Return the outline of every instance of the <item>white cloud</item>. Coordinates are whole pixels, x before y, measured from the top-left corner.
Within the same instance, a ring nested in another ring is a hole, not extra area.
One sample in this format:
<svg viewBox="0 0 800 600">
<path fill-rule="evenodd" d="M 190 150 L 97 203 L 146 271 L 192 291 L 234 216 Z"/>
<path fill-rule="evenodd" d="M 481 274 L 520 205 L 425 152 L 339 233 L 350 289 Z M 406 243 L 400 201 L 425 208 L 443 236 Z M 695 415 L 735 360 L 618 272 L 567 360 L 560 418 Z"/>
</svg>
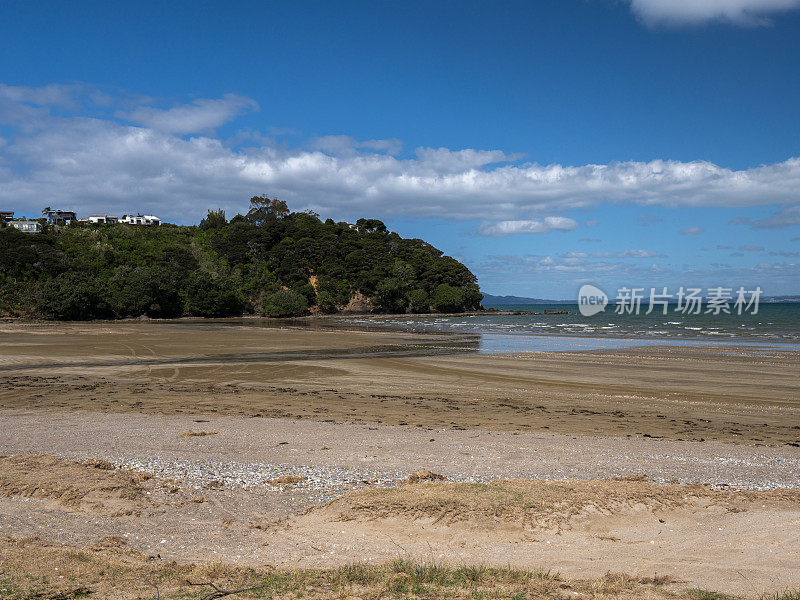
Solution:
<svg viewBox="0 0 800 600">
<path fill-rule="evenodd" d="M 632 12 L 649 25 L 662 24 L 675 25 L 690 24 L 694 25 L 714 21 L 721 21 L 741 25 L 754 25 L 768 23 L 767 16 L 773 13 L 800 8 L 800 0 L 630 0 Z"/>
<path fill-rule="evenodd" d="M 70 95 L 64 90 L 5 86 L 0 91 L 0 116 L 5 143 L 0 146 L 0 203 L 22 212 L 40 211 L 42 203 L 74 208 L 80 212 L 122 212 L 145 210 L 179 222 L 198 221 L 209 207 L 221 207 L 231 212 L 245 210 L 248 198 L 264 192 L 285 200 L 295 209 L 309 209 L 338 218 L 366 215 L 432 217 L 461 220 L 478 219 L 486 222 L 481 232 L 490 235 L 573 229 L 578 224 L 565 217 L 543 217 L 577 209 L 611 203 L 674 207 L 742 207 L 796 203 L 800 180 L 800 157 L 736 172 L 704 161 L 686 163 L 664 160 L 573 166 L 520 163 L 520 157 L 497 150 L 421 148 L 408 157 L 391 155 L 400 145 L 393 140 L 339 140 L 339 146 L 355 146 L 358 152 L 334 152 L 334 148 L 287 147 L 253 134 L 240 139 L 247 147 L 232 145 L 208 134 L 184 137 L 178 134 L 211 128 L 254 106 L 250 100 L 228 95 L 219 100 L 204 100 L 162 111 L 152 108 L 150 100 L 124 95 L 117 96 L 117 106 L 149 123 L 149 127 L 128 125 L 108 116 L 116 107 L 97 108 L 89 100 L 77 103 L 78 114 L 62 115 L 49 107 Z M 767 227 L 793 223 L 795 208 L 787 208 L 778 221 L 753 222 L 753 226 Z"/>
<path fill-rule="evenodd" d="M 16 103 L 24 103 L 39 106 L 74 106 L 76 100 L 83 88 L 77 84 L 69 85 L 53 84 L 39 87 L 11 86 L 0 83 L 0 99 Z"/>
<path fill-rule="evenodd" d="M 705 230 L 701 227 L 697 226 L 693 226 L 695 227 L 690 227 L 683 230 L 681 232 L 682 235 L 698 235 L 704 233 Z"/>
<path fill-rule="evenodd" d="M 578 223 L 572 219 L 564 217 L 551 216 L 546 217 L 542 220 L 514 220 L 502 221 L 494 223 L 484 223 L 479 227 L 478 231 L 481 235 L 488 236 L 503 236 L 515 234 L 538 234 L 547 233 L 554 230 L 561 231 L 569 231 L 578 227 Z"/>
<path fill-rule="evenodd" d="M 119 111 L 115 116 L 165 133 L 186 134 L 201 132 L 221 126 L 236 117 L 245 112 L 258 109 L 258 104 L 252 99 L 232 94 L 226 94 L 220 99 L 199 99 L 189 104 L 178 105 L 166 110 L 156 108 L 148 106 L 141 106 L 129 112 Z"/>
</svg>

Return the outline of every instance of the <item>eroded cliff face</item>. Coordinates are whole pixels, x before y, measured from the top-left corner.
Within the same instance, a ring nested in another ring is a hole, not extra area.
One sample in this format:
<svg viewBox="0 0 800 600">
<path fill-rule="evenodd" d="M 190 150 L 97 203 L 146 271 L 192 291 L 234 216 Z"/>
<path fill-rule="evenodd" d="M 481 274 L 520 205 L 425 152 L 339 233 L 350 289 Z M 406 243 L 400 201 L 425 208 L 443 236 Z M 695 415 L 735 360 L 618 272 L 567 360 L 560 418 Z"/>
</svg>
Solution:
<svg viewBox="0 0 800 600">
<path fill-rule="evenodd" d="M 359 291 L 357 291 L 351 295 L 350 300 L 347 305 L 341 307 L 339 312 L 346 313 L 367 313 L 373 311 L 373 304 L 372 300 Z"/>
</svg>

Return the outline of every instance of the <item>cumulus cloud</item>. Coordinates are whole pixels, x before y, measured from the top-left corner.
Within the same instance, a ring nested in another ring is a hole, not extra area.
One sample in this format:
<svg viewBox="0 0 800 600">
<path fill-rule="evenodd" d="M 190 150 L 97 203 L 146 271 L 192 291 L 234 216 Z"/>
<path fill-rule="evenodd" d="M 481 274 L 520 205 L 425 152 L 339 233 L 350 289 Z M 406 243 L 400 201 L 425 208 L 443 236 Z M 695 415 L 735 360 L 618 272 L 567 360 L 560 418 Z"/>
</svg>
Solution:
<svg viewBox="0 0 800 600">
<path fill-rule="evenodd" d="M 141 106 L 129 112 L 120 111 L 115 115 L 119 118 L 143 125 L 157 131 L 182 135 L 201 132 L 221 126 L 243 113 L 258 109 L 258 103 L 251 99 L 233 94 L 227 94 L 219 99 L 199 99 L 187 104 L 180 105 L 164 110 L 148 106 Z"/>
<path fill-rule="evenodd" d="M 695 25 L 713 21 L 720 21 L 740 25 L 758 25 L 768 23 L 768 15 L 775 13 L 800 8 L 800 0 L 630 0 L 631 9 L 636 16 L 649 25 L 665 24 L 670 25 Z"/>
<path fill-rule="evenodd" d="M 683 230 L 681 232 L 682 235 L 698 235 L 704 233 L 705 230 L 701 227 L 699 226 L 693 226 L 695 227 L 690 227 Z"/>
<path fill-rule="evenodd" d="M 57 110 L 54 106 L 87 91 L 5 86 L 0 90 L 0 118 L 4 141 L 0 146 L 0 202 L 22 212 L 40 211 L 42 202 L 86 212 L 124 212 L 144 210 L 181 223 L 200 220 L 210 206 L 241 212 L 252 195 L 265 193 L 285 199 L 294 209 L 313 209 L 322 214 L 344 218 L 357 215 L 406 216 L 485 221 L 482 233 L 490 235 L 573 229 L 578 224 L 560 213 L 610 203 L 673 207 L 740 207 L 795 204 L 800 183 L 800 158 L 792 158 L 780 163 L 735 171 L 705 161 L 685 162 L 662 160 L 569 166 L 523 162 L 519 156 L 498 150 L 421 148 L 402 156 L 396 140 L 320 139 L 293 147 L 277 144 L 268 137 L 251 135 L 227 142 L 207 132 L 255 105 L 251 100 L 229 95 L 217 100 L 199 100 L 164 110 L 153 108 L 152 101 L 128 95 L 105 95 L 103 108 L 82 99 L 73 112 Z M 782 222 L 795 218 L 789 208 Z M 347 146 L 357 151 L 340 151 Z"/>
<path fill-rule="evenodd" d="M 488 236 L 503 236 L 517 234 L 540 234 L 547 233 L 554 230 L 559 231 L 569 231 L 578 227 L 578 223 L 572 219 L 564 217 L 551 216 L 546 217 L 542 220 L 514 220 L 502 221 L 495 223 L 485 223 L 480 226 L 478 231 L 481 235 Z"/>
</svg>

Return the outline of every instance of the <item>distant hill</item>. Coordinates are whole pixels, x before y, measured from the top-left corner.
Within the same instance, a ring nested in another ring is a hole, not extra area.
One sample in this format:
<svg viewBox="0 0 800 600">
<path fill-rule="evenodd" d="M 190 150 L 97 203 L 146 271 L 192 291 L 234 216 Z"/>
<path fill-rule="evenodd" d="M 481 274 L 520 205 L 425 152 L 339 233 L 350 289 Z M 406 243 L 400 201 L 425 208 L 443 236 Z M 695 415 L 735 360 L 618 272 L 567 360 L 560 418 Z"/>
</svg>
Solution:
<svg viewBox="0 0 800 600">
<path fill-rule="evenodd" d="M 497 296 L 488 294 L 484 294 L 482 304 L 486 307 L 535 304 L 560 304 L 575 303 L 575 301 L 557 300 L 536 298 L 512 296 Z"/>
<path fill-rule="evenodd" d="M 10 227 L 0 228 L 0 316 L 49 318 L 64 320 L 137 317 L 171 318 L 185 316 L 216 317 L 255 314 L 283 317 L 312 313 L 359 312 L 456 312 L 480 308 L 481 297 L 475 276 L 467 267 L 422 240 L 402 238 L 376 219 L 360 219 L 354 224 L 320 219 L 316 214 L 289 211 L 284 202 L 263 197 L 251 198 L 251 210 L 228 221 L 223 211 L 213 211 L 197 226 L 92 225 L 83 222 L 60 227 L 46 226 L 43 233 L 23 233 Z"/>
<path fill-rule="evenodd" d="M 541 304 L 576 304 L 576 300 L 559 300 L 536 298 L 512 296 L 497 296 L 489 294 L 484 294 L 482 303 L 484 307 L 494 307 L 520 305 Z M 784 296 L 763 296 L 759 299 L 761 303 L 800 303 L 800 295 L 788 295 Z M 677 299 L 673 299 L 668 302 L 673 305 L 677 303 Z M 617 302 L 613 297 L 608 300 L 612 303 Z"/>
</svg>

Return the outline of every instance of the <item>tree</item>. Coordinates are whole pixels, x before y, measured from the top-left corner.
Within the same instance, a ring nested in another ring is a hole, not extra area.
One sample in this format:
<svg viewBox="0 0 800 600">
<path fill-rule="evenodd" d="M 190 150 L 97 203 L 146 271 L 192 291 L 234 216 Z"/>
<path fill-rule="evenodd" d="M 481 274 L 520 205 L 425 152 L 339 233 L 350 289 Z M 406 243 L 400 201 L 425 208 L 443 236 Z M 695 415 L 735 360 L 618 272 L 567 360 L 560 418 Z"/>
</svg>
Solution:
<svg viewBox="0 0 800 600">
<path fill-rule="evenodd" d="M 37 309 L 41 312 L 53 318 L 61 320 L 86 320 L 103 316 L 107 313 L 103 299 L 104 292 L 97 283 L 85 274 L 77 273 L 64 273 L 44 282 L 41 288 Z"/>
<path fill-rule="evenodd" d="M 283 201 L 279 201 L 277 198 L 271 199 L 265 194 L 258 196 L 253 196 L 250 200 L 250 209 L 247 215 L 248 220 L 252 223 L 256 225 L 262 226 L 272 221 L 283 219 L 290 214 L 287 204 Z"/>
<path fill-rule="evenodd" d="M 432 297 L 432 306 L 439 312 L 460 312 L 463 308 L 464 299 L 462 289 L 445 284 L 439 284 L 436 288 Z"/>
<path fill-rule="evenodd" d="M 385 233 L 388 231 L 387 228 L 383 222 L 377 219 L 369 219 L 361 218 L 357 220 L 356 224 L 360 231 L 369 232 L 376 232 Z"/>
<path fill-rule="evenodd" d="M 325 291 L 320 291 L 317 295 L 317 306 L 323 313 L 327 314 L 331 314 L 337 311 L 336 303 L 334 297 L 329 292 Z"/>
<path fill-rule="evenodd" d="M 481 307 L 481 302 L 483 298 L 483 294 L 481 294 L 477 285 L 473 285 L 462 288 L 463 300 L 463 307 L 469 310 L 479 310 Z"/>
<path fill-rule="evenodd" d="M 227 225 L 227 222 L 224 210 L 221 208 L 215 211 L 209 210 L 206 217 L 199 222 L 199 229 L 206 230 L 219 229 Z"/>
<path fill-rule="evenodd" d="M 308 283 L 294 287 L 294 291 L 306 298 L 307 304 L 308 306 L 312 306 L 317 304 L 317 294 L 314 286 Z"/>
<path fill-rule="evenodd" d="M 394 313 L 405 313 L 408 305 L 408 299 L 406 293 L 406 284 L 396 278 L 389 278 L 380 281 L 376 287 L 376 295 L 378 303 L 378 307 L 385 312 Z"/>
<path fill-rule="evenodd" d="M 186 295 L 185 311 L 189 316 L 208 317 L 224 317 L 242 314 L 245 308 L 245 302 L 229 280 L 220 278 L 215 278 L 204 272 L 198 272 L 190 277 L 185 289 Z"/>
<path fill-rule="evenodd" d="M 409 304 L 410 310 L 414 313 L 421 313 L 428 312 L 430 307 L 430 301 L 429 296 L 425 290 L 418 288 L 411 291 L 409 295 Z"/>
<path fill-rule="evenodd" d="M 136 317 L 144 315 L 155 318 L 172 318 L 181 316 L 183 312 L 183 301 L 175 283 L 170 278 L 170 274 L 160 269 L 144 267 L 139 267 L 132 269 L 123 269 L 108 281 L 112 307 L 115 313 L 121 317 L 129 316 Z"/>
<path fill-rule="evenodd" d="M 302 315 L 306 313 L 308 308 L 308 304 L 306 298 L 302 295 L 290 290 L 281 290 L 265 298 L 263 309 L 264 313 L 269 316 L 282 318 Z"/>
</svg>

